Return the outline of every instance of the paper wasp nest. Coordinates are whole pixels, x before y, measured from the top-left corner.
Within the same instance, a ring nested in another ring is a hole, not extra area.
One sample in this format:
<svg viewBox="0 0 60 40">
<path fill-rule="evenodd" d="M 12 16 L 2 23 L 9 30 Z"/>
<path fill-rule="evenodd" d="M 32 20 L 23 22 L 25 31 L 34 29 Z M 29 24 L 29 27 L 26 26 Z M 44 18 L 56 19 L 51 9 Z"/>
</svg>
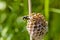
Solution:
<svg viewBox="0 0 60 40">
<path fill-rule="evenodd" d="M 32 13 L 30 17 L 28 16 L 24 18 L 27 19 L 27 27 L 26 27 L 32 39 L 33 40 L 38 40 L 42 39 L 47 32 L 48 30 L 48 26 L 47 21 L 46 21 L 44 16 L 43 15 L 39 13 L 35 14 Z"/>
</svg>

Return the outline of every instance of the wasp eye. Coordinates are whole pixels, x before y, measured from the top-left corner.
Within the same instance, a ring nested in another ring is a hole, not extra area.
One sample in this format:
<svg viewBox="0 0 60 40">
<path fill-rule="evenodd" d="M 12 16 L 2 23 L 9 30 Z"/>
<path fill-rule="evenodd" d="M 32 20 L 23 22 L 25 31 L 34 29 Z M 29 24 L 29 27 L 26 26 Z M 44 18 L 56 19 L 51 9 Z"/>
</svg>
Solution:
<svg viewBox="0 0 60 40">
<path fill-rule="evenodd" d="M 23 19 L 24 20 L 28 20 L 30 18 L 28 16 L 24 16 Z"/>
</svg>

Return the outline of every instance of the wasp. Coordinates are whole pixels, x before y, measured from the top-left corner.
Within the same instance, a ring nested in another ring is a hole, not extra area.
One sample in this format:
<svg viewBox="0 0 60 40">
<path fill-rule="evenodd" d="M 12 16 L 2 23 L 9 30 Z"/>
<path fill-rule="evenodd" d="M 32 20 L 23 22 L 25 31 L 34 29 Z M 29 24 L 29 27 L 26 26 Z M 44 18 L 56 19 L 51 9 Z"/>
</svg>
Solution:
<svg viewBox="0 0 60 40">
<path fill-rule="evenodd" d="M 29 20 L 29 16 L 25 16 L 24 15 L 23 20 Z"/>
</svg>

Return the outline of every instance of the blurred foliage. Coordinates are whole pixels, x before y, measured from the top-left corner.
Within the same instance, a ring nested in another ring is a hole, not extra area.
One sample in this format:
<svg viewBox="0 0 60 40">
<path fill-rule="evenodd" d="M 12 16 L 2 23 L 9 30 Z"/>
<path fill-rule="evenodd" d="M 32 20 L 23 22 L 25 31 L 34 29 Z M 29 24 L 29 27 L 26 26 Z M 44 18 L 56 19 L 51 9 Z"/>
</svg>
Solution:
<svg viewBox="0 0 60 40">
<path fill-rule="evenodd" d="M 29 35 L 26 29 L 26 26 L 27 22 L 22 19 L 23 16 L 28 15 L 28 0 L 0 0 L 0 40 L 29 40 Z M 31 0 L 32 8 L 32 12 L 34 12 L 38 13 L 38 12 L 43 14 L 44 16 L 48 14 L 46 14 L 45 11 L 47 11 L 49 14 L 48 13 L 49 17 L 48 20 L 49 18 L 48 22 L 49 20 L 49 31 L 47 35 L 44 39 L 47 40 L 60 40 L 60 0 L 49 0 L 49 3 L 47 6 L 48 6 L 48 8 L 44 6 L 46 6 L 46 4 L 45 4 L 48 0 L 44 1 L 46 0 Z M 47 9 L 51 9 L 49 10 L 51 11 L 45 10 L 45 8 Z M 47 17 L 48 17 L 48 16 L 47 16 Z"/>
</svg>

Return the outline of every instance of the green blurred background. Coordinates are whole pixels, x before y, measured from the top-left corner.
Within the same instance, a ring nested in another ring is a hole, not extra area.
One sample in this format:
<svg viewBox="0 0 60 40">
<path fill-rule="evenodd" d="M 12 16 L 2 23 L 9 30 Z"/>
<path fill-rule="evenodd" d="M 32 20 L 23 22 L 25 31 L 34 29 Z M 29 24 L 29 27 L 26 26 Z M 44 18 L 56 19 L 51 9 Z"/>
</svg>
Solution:
<svg viewBox="0 0 60 40">
<path fill-rule="evenodd" d="M 24 17 L 22 16 L 28 15 L 28 0 L 0 0 L 0 40 L 29 40 L 29 35 L 26 29 L 26 26 L 27 22 L 22 19 Z M 41 13 L 43 14 L 48 22 L 48 28 L 49 26 L 48 32 L 44 39 L 47 40 L 60 40 L 60 0 L 31 0 L 32 8 L 32 12 Z"/>
</svg>

